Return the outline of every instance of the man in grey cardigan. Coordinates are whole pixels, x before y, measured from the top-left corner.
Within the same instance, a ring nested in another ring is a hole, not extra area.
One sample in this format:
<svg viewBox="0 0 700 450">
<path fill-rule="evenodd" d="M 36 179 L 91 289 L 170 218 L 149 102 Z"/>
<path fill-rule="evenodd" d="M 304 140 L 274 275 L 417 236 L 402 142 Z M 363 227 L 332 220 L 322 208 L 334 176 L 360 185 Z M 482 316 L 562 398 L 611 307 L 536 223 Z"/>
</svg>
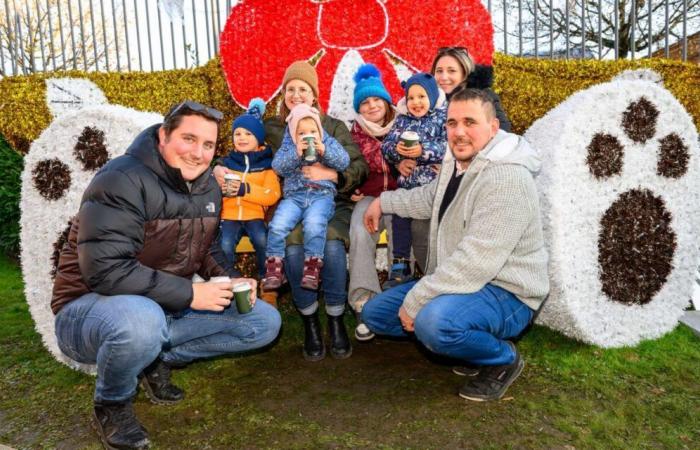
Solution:
<svg viewBox="0 0 700 450">
<path fill-rule="evenodd" d="M 392 213 L 416 219 L 430 219 L 429 249 L 426 274 L 422 279 L 403 284 L 377 295 L 365 305 L 362 314 L 365 323 L 374 333 L 392 336 L 405 336 L 411 331 L 430 350 L 480 368 L 460 390 L 459 395 L 470 400 L 481 401 L 500 399 L 522 370 L 525 362 L 510 339 L 519 335 L 528 325 L 548 294 L 547 255 L 544 245 L 538 195 L 532 175 L 540 168 L 540 161 L 535 151 L 521 137 L 500 130 L 492 99 L 479 90 L 463 89 L 453 95 L 449 105 L 446 126 L 449 146 L 438 178 L 430 184 L 414 189 L 385 192 L 368 207 L 364 222 L 370 232 L 375 232 L 381 213 Z"/>
</svg>

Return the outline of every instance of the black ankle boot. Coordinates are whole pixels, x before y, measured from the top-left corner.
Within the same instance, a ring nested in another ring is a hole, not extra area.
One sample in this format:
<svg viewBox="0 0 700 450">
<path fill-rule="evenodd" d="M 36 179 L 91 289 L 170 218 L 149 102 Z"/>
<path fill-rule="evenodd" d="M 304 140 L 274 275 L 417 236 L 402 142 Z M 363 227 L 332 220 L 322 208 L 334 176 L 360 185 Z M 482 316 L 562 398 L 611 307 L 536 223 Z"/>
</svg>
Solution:
<svg viewBox="0 0 700 450">
<path fill-rule="evenodd" d="M 118 403 L 95 403 L 93 415 L 93 426 L 96 430 L 105 448 L 114 449 L 144 449 L 148 447 L 149 441 L 147 432 L 137 419 L 134 413 L 131 400 Z"/>
<path fill-rule="evenodd" d="M 171 371 L 170 367 L 158 357 L 154 362 L 143 371 L 143 376 L 141 380 L 141 385 L 151 402 L 157 404 L 173 404 L 181 401 L 184 397 L 184 393 L 180 388 L 170 383 Z"/>
<path fill-rule="evenodd" d="M 317 311 L 310 315 L 301 315 L 304 325 L 304 331 L 305 333 L 303 349 L 303 356 L 306 361 L 321 361 L 325 356 L 325 349 L 322 337 L 321 325 L 319 320 L 318 311 Z"/>
<path fill-rule="evenodd" d="M 336 316 L 327 315 L 331 342 L 331 353 L 334 358 L 339 359 L 344 359 L 349 357 L 353 351 L 345 327 L 343 314 Z"/>
</svg>

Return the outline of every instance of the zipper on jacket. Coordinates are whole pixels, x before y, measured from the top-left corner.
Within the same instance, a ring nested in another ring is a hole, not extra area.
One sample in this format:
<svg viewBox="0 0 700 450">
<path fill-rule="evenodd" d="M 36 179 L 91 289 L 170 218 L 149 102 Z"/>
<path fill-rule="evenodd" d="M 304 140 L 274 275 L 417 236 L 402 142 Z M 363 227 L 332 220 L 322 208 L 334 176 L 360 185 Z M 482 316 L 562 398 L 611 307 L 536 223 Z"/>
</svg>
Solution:
<svg viewBox="0 0 700 450">
<path fill-rule="evenodd" d="M 196 222 L 195 219 L 190 219 L 190 220 L 192 224 L 189 239 L 190 244 L 188 246 L 188 264 L 192 259 L 192 242 L 194 235 L 194 230 Z"/>
<path fill-rule="evenodd" d="M 242 184 L 246 182 L 246 178 L 250 168 L 249 158 L 248 158 L 247 154 L 244 154 L 245 165 L 245 169 L 242 175 L 243 175 L 241 181 Z M 237 196 L 238 216 L 238 220 L 243 220 L 243 207 L 241 204 L 242 200 L 240 196 Z"/>
<path fill-rule="evenodd" d="M 205 230 L 204 222 L 204 218 L 200 216 L 200 225 L 201 229 L 200 238 L 200 242 L 197 249 L 197 256 L 199 257 L 202 253 L 202 247 L 205 242 L 206 235 Z M 205 247 L 205 253 L 207 249 Z"/>
</svg>

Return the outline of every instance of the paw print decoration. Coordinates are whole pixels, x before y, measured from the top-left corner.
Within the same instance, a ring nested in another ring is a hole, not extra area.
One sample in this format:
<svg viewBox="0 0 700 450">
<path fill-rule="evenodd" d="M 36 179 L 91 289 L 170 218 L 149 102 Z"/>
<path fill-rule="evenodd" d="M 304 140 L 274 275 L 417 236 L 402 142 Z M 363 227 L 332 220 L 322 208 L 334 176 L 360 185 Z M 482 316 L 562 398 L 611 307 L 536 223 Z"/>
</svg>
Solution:
<svg viewBox="0 0 700 450">
<path fill-rule="evenodd" d="M 54 333 L 54 316 L 50 308 L 54 278 L 59 252 L 66 239 L 72 218 L 78 211 L 83 192 L 97 171 L 111 159 L 122 154 L 137 135 L 148 125 L 162 122 L 162 115 L 143 112 L 116 105 L 109 105 L 100 89 L 86 79 L 48 79 L 47 84 L 47 100 L 54 120 L 33 143 L 24 159 L 25 165 L 22 175 L 21 202 L 21 258 L 26 297 L 32 317 L 45 345 L 58 360 L 71 366 L 88 372 L 93 370 L 92 366 L 77 363 L 62 354 L 57 345 Z"/>
<path fill-rule="evenodd" d="M 540 193 L 545 239 L 549 251 L 551 292 L 539 321 L 572 337 L 604 347 L 635 345 L 641 340 L 659 337 L 675 327 L 691 297 L 699 254 L 700 230 L 700 167 L 697 131 L 691 118 L 680 104 L 658 81 L 658 77 L 642 73 L 641 78 L 627 74 L 575 94 L 532 125 L 524 136 L 541 152 L 544 167 L 536 179 Z"/>
</svg>

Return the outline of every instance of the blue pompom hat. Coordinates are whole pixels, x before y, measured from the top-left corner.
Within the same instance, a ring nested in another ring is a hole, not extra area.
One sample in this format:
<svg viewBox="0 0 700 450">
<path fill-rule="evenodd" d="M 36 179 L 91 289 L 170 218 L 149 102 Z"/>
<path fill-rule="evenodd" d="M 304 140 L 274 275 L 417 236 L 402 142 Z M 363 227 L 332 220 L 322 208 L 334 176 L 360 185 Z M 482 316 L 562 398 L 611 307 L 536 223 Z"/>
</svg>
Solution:
<svg viewBox="0 0 700 450">
<path fill-rule="evenodd" d="M 376 97 L 386 100 L 391 106 L 392 102 L 391 96 L 385 87 L 381 79 L 381 74 L 375 65 L 369 64 L 365 64 L 359 67 L 354 77 L 355 84 L 353 103 L 354 110 L 359 113 L 360 104 L 368 97 Z"/>
<path fill-rule="evenodd" d="M 232 124 L 232 132 L 239 128 L 243 128 L 251 132 L 255 137 L 259 146 L 264 144 L 266 134 L 262 120 L 265 110 L 265 104 L 263 100 L 259 98 L 255 98 L 250 101 L 247 112 L 234 120 Z"/>
<path fill-rule="evenodd" d="M 434 108 L 439 96 L 439 90 L 438 85 L 435 79 L 431 74 L 425 73 L 416 73 L 400 84 L 404 89 L 406 97 L 408 97 L 408 92 L 410 87 L 417 84 L 424 88 L 428 96 L 431 110 Z"/>
</svg>

